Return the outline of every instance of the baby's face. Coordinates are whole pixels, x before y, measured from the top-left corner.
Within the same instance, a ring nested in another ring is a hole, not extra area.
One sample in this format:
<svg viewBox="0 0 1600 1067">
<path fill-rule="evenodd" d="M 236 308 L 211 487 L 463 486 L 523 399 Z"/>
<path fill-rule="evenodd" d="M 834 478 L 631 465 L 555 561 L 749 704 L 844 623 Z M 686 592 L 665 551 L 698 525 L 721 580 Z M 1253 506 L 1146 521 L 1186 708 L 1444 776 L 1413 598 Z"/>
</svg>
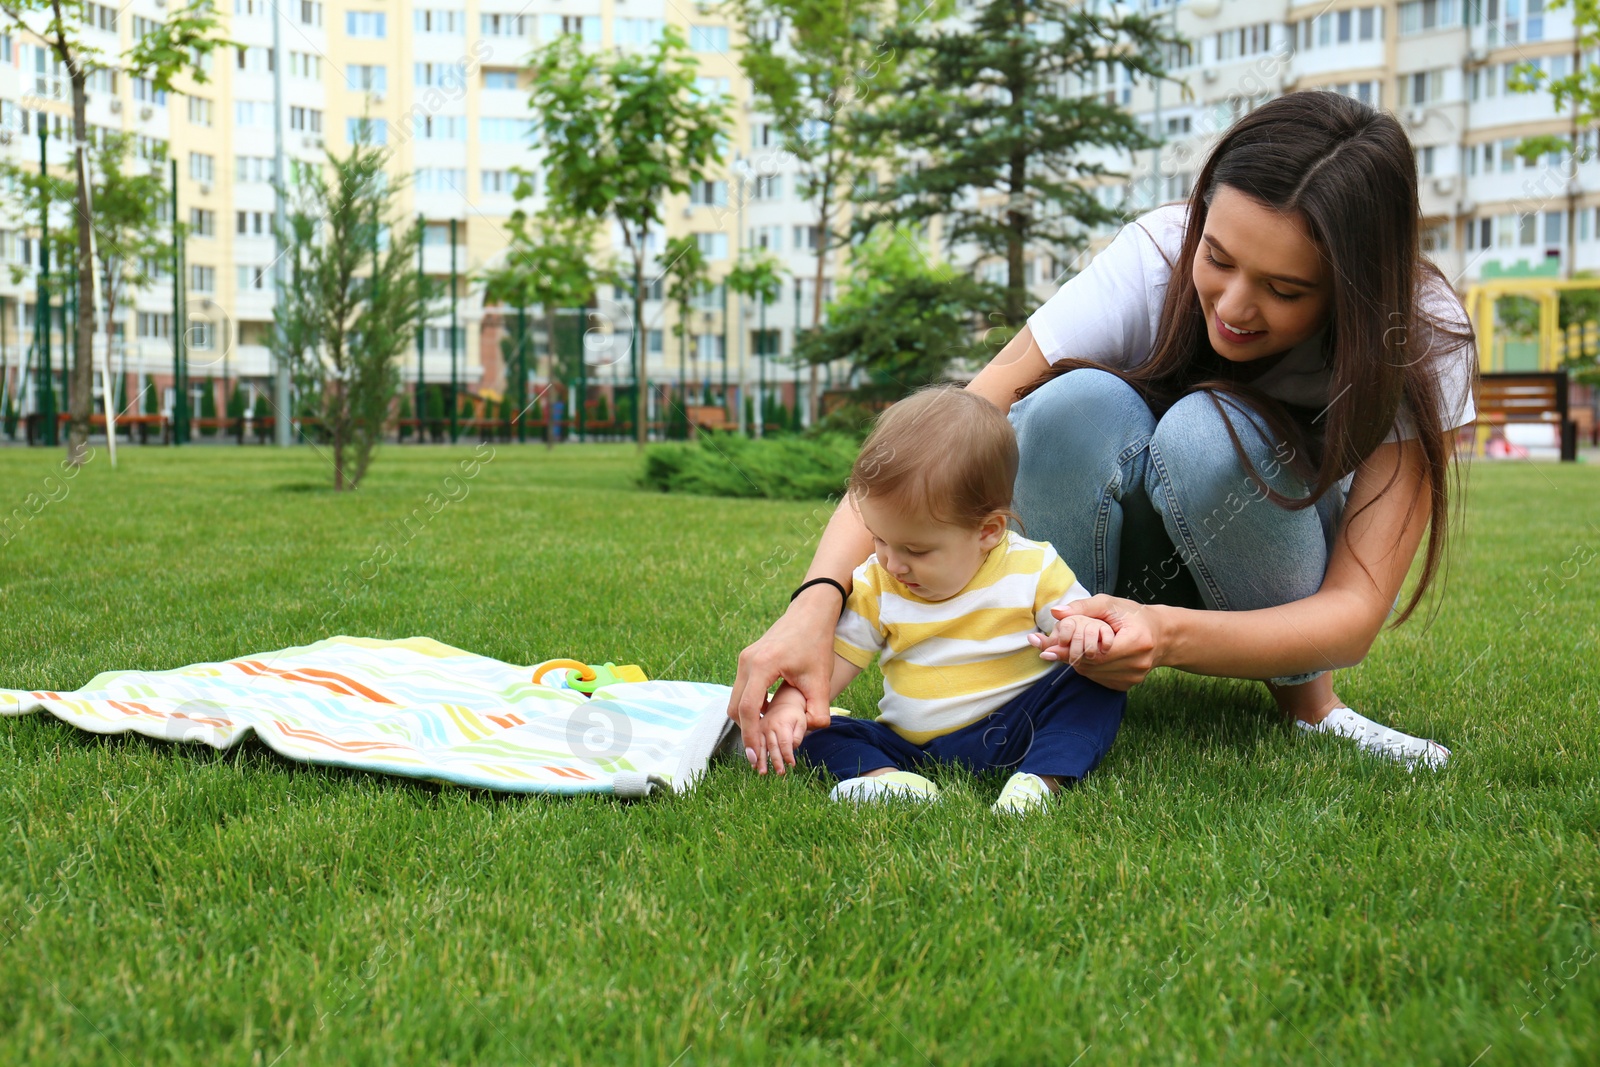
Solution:
<svg viewBox="0 0 1600 1067">
<path fill-rule="evenodd" d="M 872 538 L 874 550 L 880 563 L 915 595 L 925 600 L 940 601 L 956 595 L 973 579 L 987 555 L 1005 535 L 1005 520 L 997 514 L 976 529 L 942 523 L 924 516 L 906 514 L 893 507 L 893 502 L 869 497 L 857 501 L 858 510 Z"/>
</svg>

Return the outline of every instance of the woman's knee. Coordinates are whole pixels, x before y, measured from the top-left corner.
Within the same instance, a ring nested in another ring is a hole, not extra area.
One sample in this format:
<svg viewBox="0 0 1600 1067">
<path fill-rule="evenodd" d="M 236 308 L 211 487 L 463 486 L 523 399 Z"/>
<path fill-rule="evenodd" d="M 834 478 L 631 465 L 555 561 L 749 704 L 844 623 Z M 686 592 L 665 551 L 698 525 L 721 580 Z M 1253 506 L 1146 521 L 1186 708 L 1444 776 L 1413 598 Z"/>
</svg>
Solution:
<svg viewBox="0 0 1600 1067">
<path fill-rule="evenodd" d="M 1146 439 L 1155 426 L 1155 420 L 1144 400 L 1133 387 L 1113 373 L 1092 368 L 1079 368 L 1055 377 L 1013 405 L 1009 416 L 1025 454 L 1033 449 L 1056 450 L 1080 445 L 1097 449 L 1112 441 L 1119 449 L 1129 441 Z"/>
<path fill-rule="evenodd" d="M 1265 496 L 1252 472 L 1278 492 L 1290 496 L 1303 494 L 1306 488 L 1301 480 L 1289 473 L 1288 464 L 1294 453 L 1289 441 L 1279 441 L 1264 418 L 1255 412 L 1206 393 L 1192 393 L 1180 399 L 1158 421 L 1151 435 L 1151 451 L 1157 460 L 1151 473 L 1202 497 L 1222 500 L 1231 494 L 1246 499 Z"/>
</svg>

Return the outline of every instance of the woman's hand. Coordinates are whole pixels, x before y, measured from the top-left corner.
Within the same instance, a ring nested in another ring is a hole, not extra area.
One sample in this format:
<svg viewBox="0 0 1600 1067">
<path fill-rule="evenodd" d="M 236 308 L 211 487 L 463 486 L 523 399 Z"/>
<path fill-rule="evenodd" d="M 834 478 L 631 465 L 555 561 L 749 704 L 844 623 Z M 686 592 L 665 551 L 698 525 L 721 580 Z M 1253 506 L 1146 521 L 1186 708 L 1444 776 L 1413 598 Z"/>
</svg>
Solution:
<svg viewBox="0 0 1600 1067">
<path fill-rule="evenodd" d="M 728 716 L 736 721 L 746 739 L 758 735 L 770 685 L 782 679 L 804 696 L 806 727 L 819 730 L 830 725 L 831 685 L 834 666 L 833 639 L 839 612 L 838 591 L 822 584 L 803 591 L 764 635 L 740 653 L 737 672 L 728 707 Z"/>
<path fill-rule="evenodd" d="M 1144 680 L 1149 671 L 1160 664 L 1163 642 L 1159 605 L 1143 605 L 1130 600 L 1100 594 L 1084 600 L 1073 601 L 1063 607 L 1052 608 L 1052 613 L 1058 620 L 1076 616 L 1083 616 L 1102 620 L 1110 626 L 1115 635 L 1108 650 L 1083 646 L 1074 667 L 1079 674 L 1111 689 L 1125 691 Z M 1041 655 L 1054 653 L 1054 658 L 1066 659 L 1075 653 L 1071 647 L 1057 644 L 1042 646 Z"/>
</svg>

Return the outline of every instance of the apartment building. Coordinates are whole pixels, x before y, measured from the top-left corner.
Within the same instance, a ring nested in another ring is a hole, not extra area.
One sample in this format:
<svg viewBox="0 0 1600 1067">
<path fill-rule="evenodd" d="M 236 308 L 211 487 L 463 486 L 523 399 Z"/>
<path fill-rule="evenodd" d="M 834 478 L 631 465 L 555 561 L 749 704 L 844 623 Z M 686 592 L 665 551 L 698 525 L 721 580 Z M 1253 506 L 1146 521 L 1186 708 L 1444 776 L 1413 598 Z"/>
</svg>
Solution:
<svg viewBox="0 0 1600 1067">
<path fill-rule="evenodd" d="M 156 283 L 119 311 L 111 365 L 158 389 L 170 407 L 171 331 L 185 330 L 191 379 L 241 381 L 249 391 L 268 388 L 271 369 L 266 344 L 273 307 L 273 78 L 282 62 L 285 147 L 292 170 L 345 150 L 361 132 L 390 150 L 394 174 L 406 180 L 403 209 L 425 222 L 423 269 L 436 278 L 458 277 L 456 371 L 468 389 L 493 393 L 507 386 L 498 351 L 511 309 L 485 306 L 477 275 L 503 258 L 515 166 L 534 171 L 535 208 L 543 193 L 523 65 L 532 47 L 565 33 L 601 50 L 647 48 L 671 24 L 690 42 L 703 88 L 731 99 L 730 160 L 720 173 L 665 206 L 655 249 L 678 234 L 694 234 L 717 282 L 746 248 L 772 251 L 789 271 L 780 297 L 764 310 L 771 352 L 789 353 L 796 331 L 811 326 L 817 240 L 815 209 L 777 130 L 753 109 L 736 61 L 739 35 L 715 7 L 659 0 L 424 0 L 399 4 L 362 0 L 228 0 L 226 34 L 240 46 L 217 53 L 206 82 L 169 96 L 141 80 L 98 71 L 90 86 L 89 123 L 136 134 L 141 154 L 154 158 L 162 146 L 177 168 L 178 214 L 192 228 L 185 247 L 185 304 L 175 319 L 169 260 L 147 265 Z M 1280 92 L 1329 87 L 1395 112 L 1415 143 L 1428 251 L 1460 289 L 1480 278 L 1600 268 L 1600 163 L 1550 159 L 1527 165 L 1511 151 L 1527 135 L 1572 130 L 1545 95 L 1513 94 L 1507 84 L 1516 63 L 1535 62 L 1555 76 L 1598 57 L 1575 54 L 1570 8 L 1546 12 L 1542 0 L 1343 0 L 1306 4 L 1282 0 L 1144 0 L 1191 42 L 1172 51 L 1169 63 L 1183 86 L 1139 83 L 1113 63 L 1069 91 L 1103 93 L 1163 139 L 1161 148 L 1104 160 L 1127 177 L 1099 189 L 1105 203 L 1137 211 L 1186 195 L 1209 146 L 1234 118 Z M 33 40 L 0 37 L 0 154 L 37 160 L 39 124 L 47 125 L 50 164 L 66 163 L 67 87 L 60 67 Z M 759 309 L 717 287 L 690 311 L 690 379 L 754 381 Z M 37 221 L 0 219 L 0 257 L 24 273 L 0 272 L 0 346 L 13 389 L 33 330 Z M 631 291 L 603 289 L 584 343 L 591 378 L 600 383 L 630 379 Z M 133 0 L 121 9 L 91 7 L 85 34 L 104 53 L 115 56 L 168 10 L 164 0 Z M 677 313 L 655 281 L 647 286 L 645 346 L 652 383 L 676 383 L 682 352 L 673 331 Z M 404 381 L 448 382 L 452 357 L 449 307 L 441 303 L 428 319 L 421 360 L 403 360 Z M 1029 254 L 1029 282 L 1041 302 L 1086 259 L 1065 263 L 1041 248 Z M 793 381 L 794 371 L 772 360 L 763 376 Z M 281 57 L 272 50 L 274 16 L 280 17 Z M 837 278 L 843 265 L 836 249 L 825 273 Z M 1000 278 L 1000 264 L 978 262 L 975 269 Z M 1595 130 L 1579 137 L 1593 154 Z"/>
</svg>

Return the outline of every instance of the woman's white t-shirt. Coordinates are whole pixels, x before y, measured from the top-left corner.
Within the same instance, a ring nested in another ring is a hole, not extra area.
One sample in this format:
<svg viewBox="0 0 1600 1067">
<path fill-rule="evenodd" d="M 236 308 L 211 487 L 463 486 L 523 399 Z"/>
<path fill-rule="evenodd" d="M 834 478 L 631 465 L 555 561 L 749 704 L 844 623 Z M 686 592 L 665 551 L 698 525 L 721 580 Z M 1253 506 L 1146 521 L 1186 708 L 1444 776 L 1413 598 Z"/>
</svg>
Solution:
<svg viewBox="0 0 1600 1067">
<path fill-rule="evenodd" d="M 1123 228 L 1113 241 L 1030 317 L 1028 325 L 1045 358 L 1052 363 L 1067 357 L 1089 360 L 1116 369 L 1132 369 L 1151 355 L 1172 268 L 1180 253 L 1186 228 L 1187 204 L 1160 207 Z M 1273 398 L 1301 407 L 1320 408 L 1328 406 L 1331 369 L 1322 356 L 1323 331 L 1300 343 L 1250 384 Z M 1441 426 L 1453 429 L 1475 421 L 1471 376 L 1477 359 L 1474 342 L 1469 341 L 1433 356 L 1441 378 L 1440 405 Z M 1469 321 L 1457 296 L 1437 281 L 1422 294 L 1423 307 L 1439 320 L 1470 330 Z M 1402 408 L 1386 442 L 1415 437 L 1416 430 Z"/>
</svg>

